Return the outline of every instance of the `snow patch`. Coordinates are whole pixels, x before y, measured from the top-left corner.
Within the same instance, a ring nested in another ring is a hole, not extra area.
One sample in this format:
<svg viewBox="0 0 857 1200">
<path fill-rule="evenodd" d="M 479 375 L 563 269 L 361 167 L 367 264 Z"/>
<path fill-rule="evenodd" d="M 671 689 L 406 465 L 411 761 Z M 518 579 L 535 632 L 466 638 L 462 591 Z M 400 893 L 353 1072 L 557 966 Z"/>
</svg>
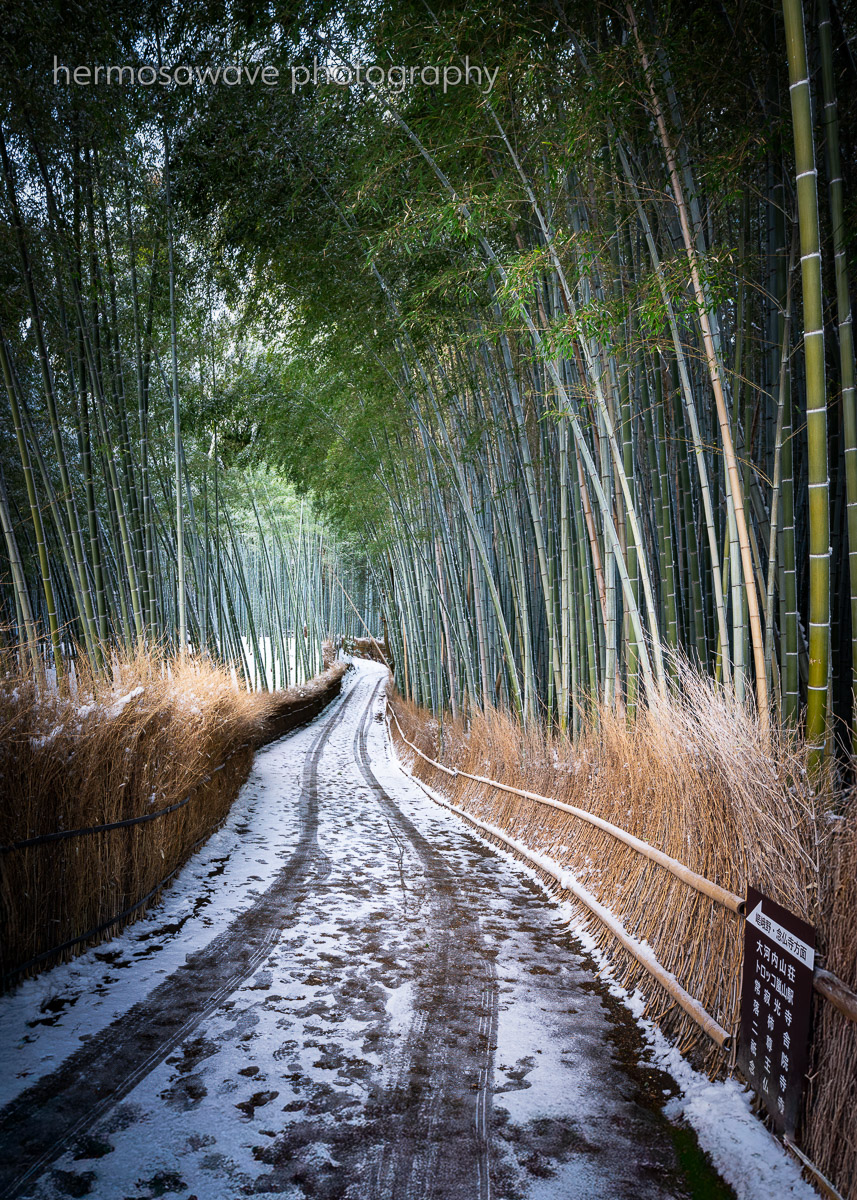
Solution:
<svg viewBox="0 0 857 1200">
<path fill-rule="evenodd" d="M 108 717 L 114 717 L 118 716 L 129 702 L 144 693 L 144 688 L 141 684 L 124 695 L 116 699 L 107 711 Z"/>
<path fill-rule="evenodd" d="M 394 1035 L 403 1035 L 407 1033 L 413 1019 L 414 1012 L 413 997 L 414 990 L 412 981 L 406 981 L 398 987 L 389 991 L 386 1002 L 386 1006 L 390 1027 L 390 1032 Z"/>
</svg>

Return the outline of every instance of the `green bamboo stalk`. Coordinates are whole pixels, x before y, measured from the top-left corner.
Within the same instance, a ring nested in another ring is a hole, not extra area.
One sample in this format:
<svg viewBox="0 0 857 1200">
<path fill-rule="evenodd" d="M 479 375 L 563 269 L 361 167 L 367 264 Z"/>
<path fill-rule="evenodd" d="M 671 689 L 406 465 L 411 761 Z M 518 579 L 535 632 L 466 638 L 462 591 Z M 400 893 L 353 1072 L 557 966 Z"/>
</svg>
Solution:
<svg viewBox="0 0 857 1200">
<path fill-rule="evenodd" d="M 827 405 L 825 371 L 821 260 L 813 126 L 802 0 L 783 0 L 795 153 L 796 183 L 799 219 L 804 325 L 804 351 L 806 378 L 806 416 L 809 483 L 809 673 L 807 692 L 806 734 L 811 751 L 811 766 L 816 770 L 823 759 L 827 730 L 827 701 L 830 631 L 829 488 L 827 450 Z"/>
<path fill-rule="evenodd" d="M 42 674 L 38 642 L 38 633 L 27 587 L 25 574 L 18 546 L 9 504 L 4 475 L 0 465 L 0 517 L 12 575 L 16 601 L 33 671 L 38 680 Z"/>
<path fill-rule="evenodd" d="M 833 64 L 833 51 L 829 0 L 818 0 L 819 42 L 823 98 L 822 122 L 824 128 L 837 306 L 837 319 L 839 338 L 839 359 L 844 447 L 851 612 L 851 664 L 852 696 L 857 685 L 857 384 L 855 380 L 853 325 L 846 251 L 846 227 L 838 117 Z M 857 753 L 857 702 L 852 699 L 852 746 Z"/>
<path fill-rule="evenodd" d="M 52 579 L 40 511 L 25 433 L 8 359 L 4 335 L 0 330 L 0 364 L 11 408 L 14 426 L 31 512 L 31 518 L 35 536 L 47 613 L 53 658 L 58 682 L 62 679 L 64 672 L 60 634 Z"/>
<path fill-rule="evenodd" d="M 703 286 L 697 253 L 683 188 L 665 118 L 654 86 L 652 69 L 641 39 L 632 5 L 628 2 L 626 9 L 642 63 L 654 116 L 667 163 L 674 200 L 678 214 L 694 292 L 704 348 L 705 359 L 716 403 L 723 453 L 739 545 L 756 675 L 756 691 L 758 715 L 763 735 L 768 736 L 770 719 L 764 664 L 764 650 L 758 597 L 740 473 L 733 443 L 723 376 L 710 304 Z"/>
<path fill-rule="evenodd" d="M 172 402 L 173 412 L 175 491 L 178 575 L 177 587 L 178 605 L 178 636 L 180 652 L 184 656 L 187 646 L 186 580 L 184 511 L 182 497 L 181 435 L 178 372 L 178 359 L 173 220 L 170 185 L 170 140 L 166 127 L 163 134 L 164 148 L 164 180 L 167 232 L 170 325 L 171 360 L 172 364 Z"/>
</svg>

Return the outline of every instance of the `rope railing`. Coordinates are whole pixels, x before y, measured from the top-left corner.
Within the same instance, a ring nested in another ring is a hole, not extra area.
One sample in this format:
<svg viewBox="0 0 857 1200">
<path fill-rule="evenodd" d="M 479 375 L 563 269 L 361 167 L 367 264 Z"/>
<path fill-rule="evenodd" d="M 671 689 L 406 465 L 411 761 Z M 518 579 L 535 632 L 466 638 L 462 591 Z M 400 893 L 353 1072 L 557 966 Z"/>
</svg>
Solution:
<svg viewBox="0 0 857 1200">
<path fill-rule="evenodd" d="M 120 925 L 149 903 L 178 873 L 185 866 L 189 856 L 227 820 L 225 816 L 207 829 L 205 833 L 182 853 L 181 862 L 143 896 L 113 916 L 14 967 L 0 975 L 3 989 L 7 988 L 33 968 Z M 221 763 L 200 780 L 182 800 L 153 812 L 119 821 L 37 835 L 0 847 L 0 854 L 57 842 L 69 838 L 103 834 L 117 829 L 146 823 L 181 809 L 225 768 L 232 757 L 242 750 L 259 746 L 280 736 L 275 733 L 273 739 L 263 734 L 260 739 L 243 742 L 231 750 Z M 276 726 L 284 718 L 291 719 L 309 710 L 316 712 L 330 702 L 330 688 L 302 703 L 291 707 L 270 722 Z"/>
<path fill-rule="evenodd" d="M 250 746 L 248 741 L 234 748 L 218 766 L 200 780 L 182 800 L 153 812 L 134 817 L 103 824 L 53 832 L 35 836 L 0 847 L 0 855 L 44 844 L 81 836 L 99 834 L 148 822 L 167 815 L 186 806 L 197 792 L 210 781 L 217 772 L 222 771 L 233 755 Z"/>
<path fill-rule="evenodd" d="M 86 931 L 69 939 L 57 946 L 45 951 L 18 965 L 2 975 L 3 986 L 7 987 L 35 966 L 78 945 L 86 942 L 127 919 L 153 899 L 182 869 L 186 864 L 186 858 L 221 827 L 226 820 L 226 816 L 212 827 L 187 849 L 186 856 L 175 868 L 140 899 L 120 912 Z"/>
<path fill-rule="evenodd" d="M 0 855 L 76 837 L 100 834 L 119 829 L 146 823 L 170 814 L 186 806 L 196 793 L 211 780 L 216 773 L 223 770 L 233 755 L 244 749 L 249 748 L 253 743 L 245 741 L 229 752 L 221 763 L 199 781 L 182 800 L 149 813 L 112 822 L 36 835 L 5 845 L 0 846 Z M 289 708 L 285 715 L 291 717 L 318 705 L 319 697 L 316 697 L 306 703 Z"/>
<path fill-rule="evenodd" d="M 465 778 L 516 795 L 570 814 L 587 822 L 612 836 L 661 866 L 690 886 L 736 914 L 743 915 L 745 902 L 742 898 L 692 870 L 677 860 L 615 825 L 585 810 L 536 793 L 521 789 L 501 782 L 448 767 L 426 755 L 404 736 L 395 712 L 390 708 L 403 741 L 421 757 L 450 776 Z"/>
<path fill-rule="evenodd" d="M 745 900 L 693 871 L 675 859 L 624 830 L 587 811 L 542 795 L 446 766 L 426 754 L 405 736 L 394 709 L 388 700 L 388 710 L 392 716 L 403 742 L 421 758 L 448 776 L 465 778 L 573 815 L 602 830 L 662 867 L 689 886 L 710 898 L 742 919 L 745 915 Z M 647 951 L 642 956 L 626 943 L 630 937 L 613 915 L 578 885 L 572 887 L 573 877 L 563 873 L 563 883 L 542 861 L 543 855 L 535 859 L 516 841 L 513 848 L 541 869 L 554 876 L 564 889 L 571 891 L 618 937 L 650 974 L 659 980 L 698 1024 L 721 1046 L 720 1033 L 726 1033 L 697 1001 L 677 985 L 692 1005 L 685 1004 L 671 985 L 660 976 L 674 977 Z M 857 994 L 835 975 L 821 968 L 816 968 L 813 977 L 813 989 L 849 1020 L 857 1022 Z M 465 810 L 449 805 L 455 811 L 478 826 L 483 824 Z M 490 834 L 509 844 L 510 840 L 492 826 Z M 616 925 L 616 930 L 605 918 L 606 913 Z M 709 1021 L 717 1028 L 713 1031 L 709 1026 Z"/>
<path fill-rule="evenodd" d="M 515 853 L 552 878 L 562 890 L 571 892 L 613 935 L 624 947 L 719 1047 L 727 1051 L 732 1046 L 732 1036 L 678 981 L 673 973 L 662 965 L 649 947 L 644 945 L 629 933 L 614 914 L 602 904 L 568 872 L 562 871 L 553 860 L 544 855 L 534 853 L 531 849 L 493 825 L 489 825 L 465 810 L 445 800 L 438 800 L 441 804 L 465 819 L 491 837 L 502 842 Z M 402 741 L 422 758 L 452 778 L 465 778 L 565 810 L 588 819 L 593 815 L 548 798 L 448 767 L 427 755 L 405 736 L 395 712 L 387 702 Z M 598 819 L 601 827 L 635 849 L 645 846 L 648 851 L 655 850 L 620 828 Z M 657 851 L 668 870 L 684 865 Z M 687 873 L 696 880 L 711 883 L 692 872 Z M 437 793 L 428 792 L 432 799 L 438 801 Z M 412 776 L 417 784 L 426 790 L 420 780 Z M 730 896 L 723 889 L 716 890 Z"/>
</svg>

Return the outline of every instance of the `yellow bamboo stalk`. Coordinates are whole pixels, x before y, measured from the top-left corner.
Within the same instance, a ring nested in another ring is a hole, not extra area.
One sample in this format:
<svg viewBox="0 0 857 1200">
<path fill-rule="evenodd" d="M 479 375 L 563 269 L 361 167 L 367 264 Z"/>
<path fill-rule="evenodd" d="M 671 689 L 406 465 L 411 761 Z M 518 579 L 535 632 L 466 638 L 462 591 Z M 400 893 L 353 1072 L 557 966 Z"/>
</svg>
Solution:
<svg viewBox="0 0 857 1200">
<path fill-rule="evenodd" d="M 755 669 L 757 706 L 762 737 L 768 739 L 770 730 L 770 718 L 760 608 L 744 502 L 742 480 L 732 438 L 729 411 L 709 311 L 709 303 L 702 284 L 698 259 L 679 171 L 660 102 L 654 86 L 652 68 L 641 39 L 632 5 L 627 3 L 627 12 L 641 58 L 653 111 L 667 163 L 674 200 L 678 212 L 702 334 L 705 358 L 715 399 L 724 457 L 732 499 L 739 544 Z"/>
<path fill-rule="evenodd" d="M 809 509 L 809 670 L 807 698 L 806 734 L 811 750 L 810 769 L 817 772 L 824 755 L 827 721 L 827 700 L 830 634 L 830 548 L 826 394 L 820 241 L 813 127 L 803 8 L 801 0 L 783 0 L 795 153 L 796 184 L 799 221 L 804 324 L 804 347 L 806 390 Z"/>
</svg>

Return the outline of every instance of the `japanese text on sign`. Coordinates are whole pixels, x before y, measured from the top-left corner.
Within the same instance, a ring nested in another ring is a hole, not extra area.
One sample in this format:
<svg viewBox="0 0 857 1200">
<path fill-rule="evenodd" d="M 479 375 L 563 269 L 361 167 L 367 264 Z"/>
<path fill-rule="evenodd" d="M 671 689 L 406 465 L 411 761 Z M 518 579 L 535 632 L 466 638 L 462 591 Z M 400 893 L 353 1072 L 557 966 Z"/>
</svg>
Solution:
<svg viewBox="0 0 857 1200">
<path fill-rule="evenodd" d="M 749 1081 L 759 1094 L 775 1125 L 780 1131 L 793 1133 L 798 1119 L 806 1063 L 814 960 L 814 932 L 810 926 L 754 889 L 749 889 L 745 933 L 740 1036 L 738 1061 Z"/>
</svg>

